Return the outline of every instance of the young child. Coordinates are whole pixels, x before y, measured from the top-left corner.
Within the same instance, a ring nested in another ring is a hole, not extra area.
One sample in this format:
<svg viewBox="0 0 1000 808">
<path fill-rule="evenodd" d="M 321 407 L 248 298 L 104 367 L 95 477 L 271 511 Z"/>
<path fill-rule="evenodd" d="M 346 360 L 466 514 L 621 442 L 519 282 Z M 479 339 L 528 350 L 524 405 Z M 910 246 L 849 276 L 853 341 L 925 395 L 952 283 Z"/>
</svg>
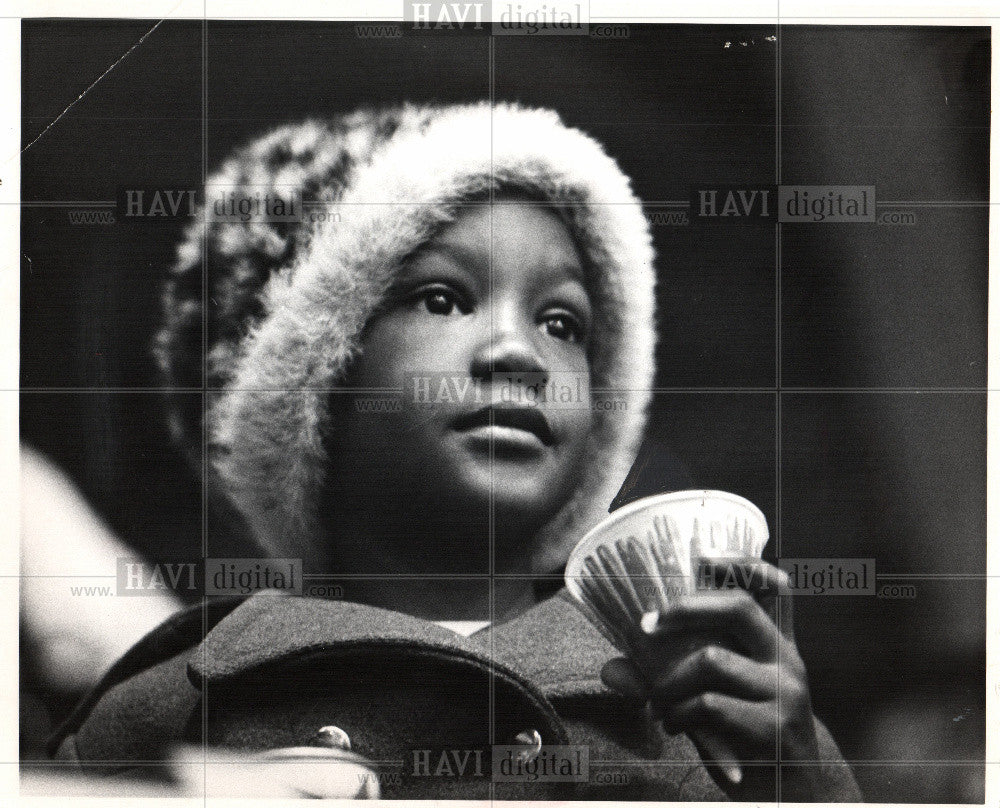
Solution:
<svg viewBox="0 0 1000 808">
<path fill-rule="evenodd" d="M 665 653 L 694 634 L 716 637 L 649 682 L 591 626 L 563 592 L 543 598 L 541 584 L 558 581 L 569 550 L 601 517 L 627 474 L 641 440 L 654 370 L 653 256 L 647 222 L 626 178 L 596 142 L 547 111 L 483 103 L 456 107 L 409 107 L 281 128 L 237 153 L 206 186 L 207 209 L 217 197 L 302 199 L 310 224 L 212 219 L 190 231 L 169 284 L 158 355 L 170 385 L 211 391 L 203 424 L 197 395 L 172 411 L 172 429 L 200 468 L 203 433 L 208 435 L 209 489 L 233 509 L 269 557 L 302 559 L 310 584 L 336 581 L 345 597 L 335 600 L 262 593 L 239 602 L 214 601 L 176 617 L 125 656 L 55 738 L 59 758 L 114 769 L 159 758 L 179 740 L 251 754 L 307 746 L 348 748 L 378 769 L 382 796 L 414 798 L 779 799 L 805 800 L 857 800 L 859 793 L 830 736 L 812 716 L 804 670 L 794 644 L 747 591 L 710 591 L 679 601 L 648 628 Z M 546 777 L 500 777 L 505 746 L 537 766 L 564 749 L 585 749 L 589 770 L 561 783 Z M 572 394 L 529 403 L 526 394 L 556 383 Z M 762 588 L 779 589 L 783 574 L 770 568 Z M 594 406 L 612 396 L 625 406 Z"/>
</svg>

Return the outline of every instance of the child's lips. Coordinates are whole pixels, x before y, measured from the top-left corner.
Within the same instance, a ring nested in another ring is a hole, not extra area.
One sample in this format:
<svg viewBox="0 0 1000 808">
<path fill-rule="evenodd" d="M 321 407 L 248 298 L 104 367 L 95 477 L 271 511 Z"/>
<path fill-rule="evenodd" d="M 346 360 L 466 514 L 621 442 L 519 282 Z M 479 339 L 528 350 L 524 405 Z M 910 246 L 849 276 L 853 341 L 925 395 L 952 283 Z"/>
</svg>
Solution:
<svg viewBox="0 0 1000 808">
<path fill-rule="evenodd" d="M 512 449 L 536 450 L 542 446 L 551 446 L 555 441 L 554 435 L 543 413 L 535 408 L 513 407 L 485 407 L 478 410 L 461 415 L 452 422 L 452 428 L 471 437 L 488 441 L 498 448 L 508 447 Z"/>
</svg>

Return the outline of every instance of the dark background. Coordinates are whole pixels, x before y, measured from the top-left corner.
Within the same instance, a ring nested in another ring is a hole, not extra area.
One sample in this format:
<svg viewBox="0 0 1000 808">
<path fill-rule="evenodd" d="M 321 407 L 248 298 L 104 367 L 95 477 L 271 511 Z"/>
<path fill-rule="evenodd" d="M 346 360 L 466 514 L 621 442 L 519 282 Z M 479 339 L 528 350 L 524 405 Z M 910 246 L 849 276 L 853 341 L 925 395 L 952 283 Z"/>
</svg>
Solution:
<svg viewBox="0 0 1000 808">
<path fill-rule="evenodd" d="M 152 558 L 201 552 L 200 484 L 166 439 L 160 383 L 149 353 L 163 277 L 184 222 L 71 225 L 64 202 L 114 200 L 118 187 L 197 187 L 233 147 L 281 123 L 398 101 L 445 103 L 495 98 L 551 107 L 607 145 L 646 202 L 687 199 L 693 186 L 811 184 L 874 185 L 879 201 L 935 202 L 988 200 L 989 29 L 981 28 L 630 26 L 628 38 L 490 36 L 480 32 L 413 32 L 396 39 L 361 39 L 352 24 L 165 22 L 22 156 L 22 225 L 21 437 L 64 467 L 119 535 Z M 759 503 L 773 528 L 771 557 L 875 557 L 879 573 L 917 576 L 915 600 L 805 596 L 796 601 L 798 644 L 810 670 L 815 710 L 834 732 L 868 799 L 883 801 L 982 801 L 985 723 L 985 487 L 987 206 L 915 206 L 917 225 L 828 224 L 739 223 L 656 227 L 661 325 L 657 388 L 648 441 L 657 457 L 668 447 L 700 486 L 731 490 Z M 28 143 L 151 27 L 151 21 L 32 20 L 23 22 L 23 142 Z M 211 524 L 213 555 L 242 541 L 222 524 Z M 655 462 L 641 479 L 642 491 L 667 486 Z"/>
</svg>

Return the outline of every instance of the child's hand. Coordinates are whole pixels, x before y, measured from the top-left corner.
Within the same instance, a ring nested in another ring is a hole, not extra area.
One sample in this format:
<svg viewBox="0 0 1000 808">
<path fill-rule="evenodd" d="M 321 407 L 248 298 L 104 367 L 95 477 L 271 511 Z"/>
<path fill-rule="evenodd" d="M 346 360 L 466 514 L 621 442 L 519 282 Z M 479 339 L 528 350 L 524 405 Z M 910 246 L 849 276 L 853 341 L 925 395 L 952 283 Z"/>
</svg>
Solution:
<svg viewBox="0 0 1000 808">
<path fill-rule="evenodd" d="M 817 761 L 817 743 L 805 669 L 790 632 L 789 598 L 776 596 L 787 591 L 787 575 L 771 565 L 752 559 L 753 576 L 744 582 L 757 597 L 740 588 L 706 590 L 676 599 L 667 610 L 647 615 L 643 622 L 650 643 L 641 667 L 625 657 L 610 661 L 601 672 L 604 682 L 634 703 L 649 704 L 669 732 L 684 732 L 692 739 L 714 779 L 731 797 L 777 800 L 774 790 L 774 766 L 740 765 L 739 761 L 776 761 L 779 737 L 782 762 Z M 782 768 L 782 799 L 814 799 L 813 775 L 819 773 L 816 766 Z M 783 634 L 761 604 L 782 609 Z"/>
</svg>

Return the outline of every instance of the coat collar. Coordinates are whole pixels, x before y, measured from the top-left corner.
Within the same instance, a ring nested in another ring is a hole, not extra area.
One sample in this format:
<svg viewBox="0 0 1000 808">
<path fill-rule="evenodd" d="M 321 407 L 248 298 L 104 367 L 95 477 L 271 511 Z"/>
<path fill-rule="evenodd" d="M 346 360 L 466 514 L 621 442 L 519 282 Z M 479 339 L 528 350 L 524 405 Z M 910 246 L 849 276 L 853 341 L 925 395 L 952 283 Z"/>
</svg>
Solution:
<svg viewBox="0 0 1000 808">
<path fill-rule="evenodd" d="M 216 625 L 188 658 L 188 677 L 196 687 L 219 687 L 264 674 L 275 666 L 307 661 L 318 656 L 330 657 L 382 655 L 387 663 L 408 665 L 430 660 L 446 661 L 475 675 L 489 675 L 499 696 L 502 692 L 534 710 L 534 714 L 544 720 L 543 737 L 566 743 L 566 731 L 549 696 L 566 695 L 568 679 L 574 695 L 595 690 L 595 681 L 576 682 L 572 670 L 565 672 L 543 666 L 542 649 L 546 635 L 561 632 L 558 626 L 549 625 L 547 620 L 572 618 L 575 611 L 565 600 L 555 604 L 554 610 L 535 607 L 529 613 L 490 632 L 467 638 L 426 620 L 384 609 L 348 602 L 296 597 L 271 591 L 255 594 Z"/>
<path fill-rule="evenodd" d="M 397 612 L 355 603 L 295 597 L 272 591 L 262 592 L 248 599 L 210 631 L 190 661 L 193 680 L 224 681 L 274 661 L 324 649 L 380 646 L 405 648 L 412 647 L 470 658 L 498 665 L 551 699 L 611 693 L 598 678 L 602 665 L 616 654 L 615 649 L 587 620 L 564 589 L 512 620 L 486 628 L 467 638 L 428 621 Z"/>
<path fill-rule="evenodd" d="M 556 595 L 543 601 L 512 620 L 476 633 L 471 639 L 491 648 L 496 658 L 513 664 L 550 699 L 613 694 L 600 680 L 601 667 L 610 659 L 621 654 L 593 627 L 564 588 Z"/>
</svg>

